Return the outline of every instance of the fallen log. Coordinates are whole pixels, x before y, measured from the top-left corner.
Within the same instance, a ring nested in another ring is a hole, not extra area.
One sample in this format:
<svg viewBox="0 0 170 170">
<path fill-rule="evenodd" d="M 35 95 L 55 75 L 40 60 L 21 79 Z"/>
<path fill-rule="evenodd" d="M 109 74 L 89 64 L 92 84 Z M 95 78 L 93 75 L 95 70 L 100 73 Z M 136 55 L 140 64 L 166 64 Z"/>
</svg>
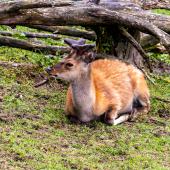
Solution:
<svg viewBox="0 0 170 170">
<path fill-rule="evenodd" d="M 14 4 L 19 4 L 17 10 L 13 12 L 12 16 L 10 11 L 10 13 L 4 12 L 1 16 L 0 20 L 0 24 L 15 24 L 13 25 L 20 24 L 26 24 L 30 23 L 30 25 L 46 25 L 50 26 L 59 25 L 86 25 L 84 26 L 91 25 L 100 25 L 98 24 L 107 25 L 108 23 L 106 19 L 106 21 L 100 20 L 100 18 L 98 15 L 98 20 L 95 20 L 88 15 L 88 11 L 90 11 L 93 9 L 94 12 L 100 10 L 104 12 L 107 10 L 114 12 L 118 15 L 120 14 L 126 18 L 131 17 L 141 18 L 146 19 L 165 31 L 165 32 L 169 31 L 170 33 L 170 23 L 169 16 L 161 15 L 154 14 L 150 12 L 141 10 L 136 12 L 132 10 L 126 9 L 127 4 L 125 2 L 124 9 L 120 10 L 121 8 L 116 9 L 114 5 L 110 5 L 106 3 L 107 5 L 101 3 L 100 5 L 91 5 L 86 3 L 78 2 L 75 3 L 71 2 L 68 6 L 64 7 L 56 8 L 58 7 L 46 8 L 42 8 L 41 10 L 41 6 L 37 7 L 38 3 L 40 6 L 42 0 L 39 2 L 38 0 L 36 1 L 27 1 L 30 5 L 25 7 L 25 4 L 24 6 L 25 1 L 12 1 L 11 7 L 10 7 L 10 3 L 4 2 L 5 3 L 0 3 L 0 7 L 1 11 L 5 10 L 5 5 L 9 6 L 9 8 L 13 8 Z M 58 1 L 58 6 L 62 6 L 64 4 L 60 1 Z M 115 23 L 114 19 L 115 17 L 113 13 L 113 23 L 109 23 L 109 25 Z M 51 1 L 44 2 L 50 5 L 48 6 L 51 6 Z M 26 9 L 24 10 L 20 11 L 18 10 L 21 9 Z M 33 7 L 38 9 L 30 9 L 33 8 Z"/>
<path fill-rule="evenodd" d="M 71 6 L 56 8 L 58 7 L 50 8 L 24 9 L 24 5 L 20 7 L 25 10 L 14 11 L 16 13 L 4 14 L 0 19 L 0 24 L 4 24 L 11 25 L 15 24 L 36 25 L 41 25 L 45 23 L 47 25 L 76 25 L 93 26 L 97 25 L 104 26 L 108 25 L 117 24 L 127 27 L 131 28 L 135 28 L 140 31 L 151 34 L 152 35 L 159 39 L 159 40 L 166 48 L 170 54 L 170 36 L 163 31 L 165 26 L 167 26 L 165 30 L 169 29 L 170 25 L 170 17 L 157 15 L 147 12 L 141 11 L 143 10 L 137 12 L 125 10 L 121 10 L 113 11 L 114 7 L 112 9 L 112 6 L 107 9 L 101 6 L 94 5 L 89 5 L 81 3 L 77 3 L 75 6 L 75 4 L 69 5 Z M 164 21 L 162 24 L 162 19 Z M 1 4 L 0 5 L 3 8 Z"/>
<path fill-rule="evenodd" d="M 68 6 L 72 5 L 72 2 L 70 1 L 66 2 L 58 1 L 59 2 L 55 1 L 46 0 L 48 1 L 41 0 L 31 1 L 26 1 L 18 0 L 20 1 L 16 1 L 2 2 L 0 5 L 0 14 L 11 13 L 16 12 L 22 9 L 31 9 L 36 8 L 53 7 L 57 7 Z"/>
<path fill-rule="evenodd" d="M 52 26 L 36 25 L 33 25 L 29 26 L 29 27 L 37 29 L 46 31 L 51 32 L 55 34 L 68 35 L 66 36 L 80 37 L 85 39 L 92 40 L 92 41 L 96 40 L 96 36 L 94 32 L 92 31 L 84 31 L 69 27 L 63 26 Z"/>
<path fill-rule="evenodd" d="M 32 51 L 40 53 L 49 54 L 51 54 L 55 55 L 57 51 L 58 52 L 61 54 L 68 52 L 70 49 L 67 47 L 53 46 L 45 45 L 35 44 L 28 42 L 24 40 L 20 40 L 13 38 L 5 36 L 0 36 L 0 45 L 3 46 L 7 46 L 17 48 L 19 48 Z"/>
<path fill-rule="evenodd" d="M 23 36 L 30 38 L 50 38 L 55 40 L 59 40 L 61 38 L 59 36 L 55 34 L 51 34 L 39 33 L 23 32 L 15 32 L 17 31 L 13 32 L 5 31 L 0 31 L 0 35 L 7 36 L 13 36 L 17 34 Z"/>
</svg>

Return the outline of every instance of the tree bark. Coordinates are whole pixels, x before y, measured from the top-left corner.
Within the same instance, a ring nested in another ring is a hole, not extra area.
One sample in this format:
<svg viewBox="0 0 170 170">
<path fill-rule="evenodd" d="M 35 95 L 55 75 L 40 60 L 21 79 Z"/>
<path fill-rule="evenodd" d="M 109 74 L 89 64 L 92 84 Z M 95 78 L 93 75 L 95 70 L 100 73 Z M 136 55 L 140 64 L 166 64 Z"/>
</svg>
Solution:
<svg viewBox="0 0 170 170">
<path fill-rule="evenodd" d="M 0 36 L 0 45 L 3 46 L 7 46 L 17 48 L 19 48 L 32 51 L 37 52 L 43 53 L 46 54 L 51 54 L 55 55 L 57 51 L 61 53 L 62 54 L 67 52 L 71 50 L 67 47 L 51 46 L 46 45 L 42 45 L 30 43 L 24 40 L 20 40 L 13 38 L 4 36 Z"/>
<path fill-rule="evenodd" d="M 168 0 L 158 1 L 160 0 L 153 0 L 155 1 L 151 0 L 148 0 L 144 2 L 142 6 L 143 9 L 168 9 L 169 11 L 170 7 L 170 1 Z"/>
<path fill-rule="evenodd" d="M 170 51 L 170 36 L 162 30 L 169 31 L 170 23 L 170 17 L 166 16 L 161 16 L 142 11 L 142 10 L 138 11 L 120 10 L 115 11 L 109 9 L 115 9 L 114 6 L 110 6 L 110 8 L 106 9 L 101 6 L 91 5 L 87 5 L 80 3 L 78 7 L 73 5 L 68 7 L 57 8 L 37 9 L 27 9 L 18 11 L 14 14 L 15 13 L 4 14 L 0 19 L 0 24 L 5 24 L 9 25 L 15 24 L 36 25 L 40 25 L 45 23 L 47 25 L 58 25 L 56 24 L 65 25 L 77 25 L 92 26 L 96 25 L 101 26 L 109 26 L 117 24 L 128 27 L 137 29 L 140 31 L 148 33 L 153 35 L 158 38 L 161 42 L 166 48 L 169 53 Z M 160 22 L 160 21 L 164 20 L 164 23 Z"/>
<path fill-rule="evenodd" d="M 52 8 L 49 1 L 44 3 L 40 0 L 36 1 L 24 3 L 23 1 L 16 7 L 15 2 L 5 5 L 0 3 L 0 14 L 1 12 L 0 24 L 11 25 L 15 25 L 17 24 L 30 26 L 33 25 L 43 25 L 47 26 L 66 25 L 79 25 L 87 27 L 91 27 L 96 32 L 97 38 L 96 42 L 97 52 L 114 55 L 119 58 L 127 60 L 141 67 L 143 63 L 143 59 L 138 51 L 140 47 L 136 43 L 140 41 L 140 31 L 145 33 L 149 33 L 159 40 L 165 47 L 170 54 L 170 35 L 167 33 L 170 33 L 170 17 L 153 14 L 150 12 L 142 10 L 139 4 L 132 3 L 133 0 L 112 1 L 108 1 L 100 3 L 95 0 L 87 3 L 81 2 L 74 3 L 70 3 L 64 7 L 62 2 L 55 2 Z M 127 32 L 128 37 L 120 31 L 120 26 L 124 28 Z M 99 3 L 99 5 L 92 4 L 94 2 Z M 37 8 L 38 3 L 41 5 Z M 129 36 L 132 39 L 128 39 Z M 134 0 L 135 2 L 138 0 Z"/>
<path fill-rule="evenodd" d="M 78 5 L 71 5 L 67 7 L 55 8 L 56 7 L 44 9 L 46 8 L 39 9 L 41 8 L 35 9 L 27 9 L 18 11 L 14 13 L 3 13 L 1 16 L 0 20 L 0 24 L 11 25 L 21 24 L 28 25 L 46 25 L 50 26 L 61 25 L 82 25 L 86 26 L 103 25 L 110 25 L 119 24 L 129 26 L 131 25 L 126 22 L 134 18 L 136 22 L 139 18 L 142 19 L 147 20 L 157 26 L 163 30 L 167 32 L 170 32 L 170 18 L 169 16 L 165 16 L 157 15 L 147 11 L 142 11 L 144 10 L 137 11 L 129 10 L 125 8 L 124 10 L 115 10 L 115 8 L 107 9 L 101 6 L 82 4 L 84 3 L 78 3 Z M 106 17 L 105 18 L 105 20 L 100 18 L 100 16 Z M 0 2 L 0 9 L 1 7 L 3 11 L 3 7 Z M 97 14 L 98 15 L 93 15 L 93 14 Z M 132 26 L 135 27 L 135 25 Z M 121 23 L 124 22 L 126 23 Z"/>
<path fill-rule="evenodd" d="M 42 30 L 52 32 L 55 34 L 59 34 L 64 35 L 75 37 L 80 37 L 85 39 L 92 40 L 92 41 L 96 40 L 96 36 L 94 32 L 92 31 L 84 31 L 76 29 L 70 28 L 72 27 L 60 26 L 52 26 L 36 25 L 30 25 L 29 27 Z"/>
<path fill-rule="evenodd" d="M 57 37 L 59 36 L 55 34 L 51 34 L 39 33 L 25 32 L 14 32 L 4 31 L 0 31 L 0 35 L 7 36 L 14 36 L 16 34 L 21 35 L 22 37 L 22 35 L 29 38 L 50 38 L 55 40 L 59 40 L 61 38 Z"/>
</svg>

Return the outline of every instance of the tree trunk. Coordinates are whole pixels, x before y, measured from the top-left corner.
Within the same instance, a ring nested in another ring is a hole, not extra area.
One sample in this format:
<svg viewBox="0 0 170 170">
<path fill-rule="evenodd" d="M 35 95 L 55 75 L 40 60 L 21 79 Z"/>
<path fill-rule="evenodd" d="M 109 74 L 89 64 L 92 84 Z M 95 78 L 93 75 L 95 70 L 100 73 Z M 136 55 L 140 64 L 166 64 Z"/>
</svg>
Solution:
<svg viewBox="0 0 170 170">
<path fill-rule="evenodd" d="M 143 66 L 143 59 L 139 52 L 136 49 L 122 34 L 118 26 L 116 25 L 108 27 L 102 27 L 94 28 L 94 32 L 95 31 L 97 36 L 96 45 L 97 53 L 101 53 L 109 55 L 114 55 L 116 58 L 127 61 L 128 62 L 138 66 L 139 67 Z M 140 40 L 140 32 L 136 30 L 132 30 L 134 31 L 129 31 L 136 41 L 139 42 Z"/>
</svg>

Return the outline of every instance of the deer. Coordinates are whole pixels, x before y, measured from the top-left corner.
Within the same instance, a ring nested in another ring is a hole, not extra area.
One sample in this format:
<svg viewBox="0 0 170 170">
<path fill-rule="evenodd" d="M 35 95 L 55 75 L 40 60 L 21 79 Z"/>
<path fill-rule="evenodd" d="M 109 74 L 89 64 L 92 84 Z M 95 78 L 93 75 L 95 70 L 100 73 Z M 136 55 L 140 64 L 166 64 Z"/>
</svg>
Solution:
<svg viewBox="0 0 170 170">
<path fill-rule="evenodd" d="M 59 78 L 69 82 L 69 86 L 67 91 L 65 109 L 65 114 L 72 120 L 81 122 L 86 123 L 103 117 L 105 123 L 111 125 L 117 125 L 124 122 L 132 119 L 140 113 L 148 113 L 150 109 L 150 99 L 149 89 L 146 81 L 143 72 L 136 67 L 131 64 L 122 61 L 117 59 L 97 59 L 96 61 L 93 48 L 96 46 L 92 44 L 85 44 L 85 39 L 76 40 L 68 39 L 68 38 L 63 41 L 72 48 L 71 49 L 70 53 L 66 56 L 58 63 L 46 69 L 47 73 L 51 76 Z"/>
</svg>

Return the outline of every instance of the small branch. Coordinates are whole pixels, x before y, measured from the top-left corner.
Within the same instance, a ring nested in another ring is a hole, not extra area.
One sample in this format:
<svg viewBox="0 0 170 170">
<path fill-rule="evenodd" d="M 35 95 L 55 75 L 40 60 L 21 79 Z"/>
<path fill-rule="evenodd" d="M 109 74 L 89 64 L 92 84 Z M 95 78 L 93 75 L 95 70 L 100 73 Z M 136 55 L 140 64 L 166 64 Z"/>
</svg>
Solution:
<svg viewBox="0 0 170 170">
<path fill-rule="evenodd" d="M 121 32 L 123 36 L 125 36 L 128 40 L 138 51 L 146 62 L 146 64 L 147 64 L 150 71 L 151 71 L 151 67 L 148 55 L 147 55 L 140 45 L 134 38 L 134 37 L 131 36 L 123 27 L 119 27 L 120 31 Z"/>
<path fill-rule="evenodd" d="M 67 36 L 80 37 L 85 39 L 92 40 L 92 41 L 96 40 L 96 36 L 94 32 L 92 31 L 84 31 L 76 29 L 70 28 L 72 27 L 62 26 L 50 26 L 36 25 L 32 25 L 28 27 L 32 28 L 39 29 L 50 32 L 52 32 L 56 34 L 67 35 Z"/>
<path fill-rule="evenodd" d="M 43 80 L 34 85 L 35 88 L 36 86 L 36 88 L 41 86 L 49 82 L 49 79 L 47 78 Z"/>
<path fill-rule="evenodd" d="M 157 85 L 155 83 L 144 69 L 137 68 L 139 69 L 143 72 L 146 78 L 154 85 Z"/>
<path fill-rule="evenodd" d="M 57 51 L 61 53 L 62 54 L 70 51 L 71 50 L 67 47 L 54 46 L 42 45 L 30 43 L 24 40 L 20 40 L 13 38 L 4 36 L 0 36 L 0 45 L 5 46 L 13 47 L 15 48 L 19 48 L 32 51 L 40 53 L 50 54 L 54 54 L 55 55 Z"/>
<path fill-rule="evenodd" d="M 161 98 L 161 97 L 156 96 L 152 96 L 152 98 L 166 103 L 170 103 L 170 100 Z"/>
<path fill-rule="evenodd" d="M 50 38 L 56 40 L 61 39 L 57 36 L 59 35 L 53 34 L 48 34 L 42 33 L 38 33 L 24 32 L 12 32 L 4 31 L 0 31 L 0 35 L 7 36 L 14 36 L 16 34 L 22 35 L 29 38 Z"/>
</svg>

